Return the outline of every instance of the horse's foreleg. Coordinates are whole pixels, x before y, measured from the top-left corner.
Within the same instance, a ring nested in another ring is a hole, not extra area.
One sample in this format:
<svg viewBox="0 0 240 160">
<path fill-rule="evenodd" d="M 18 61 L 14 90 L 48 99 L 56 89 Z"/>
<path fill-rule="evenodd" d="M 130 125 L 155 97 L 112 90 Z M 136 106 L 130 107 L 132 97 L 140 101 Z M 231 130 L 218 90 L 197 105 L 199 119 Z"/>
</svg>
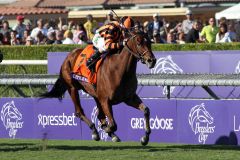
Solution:
<svg viewBox="0 0 240 160">
<path fill-rule="evenodd" d="M 106 117 L 104 113 L 101 105 L 97 99 L 95 99 L 96 103 L 97 103 L 98 111 L 98 118 L 101 123 L 101 129 L 105 131 L 110 129 L 106 128 L 108 127 L 107 120 L 106 122 Z M 113 132 L 109 132 L 108 134 L 110 138 L 111 137 L 113 142 L 119 142 L 121 141 L 119 137 Z"/>
<path fill-rule="evenodd" d="M 100 103 L 102 107 L 101 107 L 104 114 L 108 119 L 108 126 L 104 129 L 106 133 L 112 133 L 116 131 L 117 130 L 117 126 L 113 117 L 112 107 L 109 103 L 108 100 L 103 100 L 105 101 L 100 101 Z"/>
<path fill-rule="evenodd" d="M 74 104 L 75 108 L 75 116 L 79 118 L 85 122 L 89 127 L 92 131 L 92 138 L 97 141 L 101 139 L 100 138 L 94 123 L 93 123 L 86 117 L 81 105 L 80 102 L 78 90 L 76 88 L 72 87 L 73 88 L 69 88 L 68 90 Z"/>
<path fill-rule="evenodd" d="M 144 105 L 142 101 L 139 97 L 139 96 L 135 94 L 136 95 L 134 95 L 125 101 L 126 104 L 140 110 L 144 112 L 145 122 L 145 137 L 144 135 L 141 139 L 141 144 L 143 145 L 147 145 L 149 140 L 149 137 L 151 133 L 150 122 L 149 124 L 150 116 L 150 109 L 146 106 Z"/>
</svg>

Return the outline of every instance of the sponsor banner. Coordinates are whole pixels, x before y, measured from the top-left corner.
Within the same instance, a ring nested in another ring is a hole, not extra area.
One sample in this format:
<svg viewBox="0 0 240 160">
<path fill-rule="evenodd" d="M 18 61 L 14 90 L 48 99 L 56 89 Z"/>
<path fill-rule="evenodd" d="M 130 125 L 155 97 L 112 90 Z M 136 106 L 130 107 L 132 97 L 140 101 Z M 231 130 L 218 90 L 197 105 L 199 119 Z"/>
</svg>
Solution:
<svg viewBox="0 0 240 160">
<path fill-rule="evenodd" d="M 155 52 L 155 55 L 157 59 L 157 62 L 154 68 L 150 70 L 143 64 L 140 63 L 138 64 L 137 73 L 144 73 L 142 74 L 151 73 L 151 74 L 166 73 L 176 74 L 183 73 L 209 73 L 209 56 L 208 54 L 204 54 L 200 52 L 198 53 L 192 51 L 184 52 L 177 51 L 173 52 Z M 200 87 L 187 87 L 175 86 L 177 87 L 172 86 L 170 89 L 171 95 L 171 97 L 195 97 L 199 98 L 203 97 L 207 97 L 209 95 Z M 167 89 L 165 85 L 165 87 L 159 86 L 158 87 L 154 86 L 140 86 L 142 87 L 138 87 L 138 90 L 139 96 L 144 97 L 167 97 Z"/>
<path fill-rule="evenodd" d="M 178 115 L 178 134 L 180 143 L 205 144 L 220 144 L 222 136 L 229 134 L 228 121 L 228 113 L 227 115 L 228 109 L 232 107 L 228 105 L 230 101 L 224 101 L 202 100 L 195 100 L 193 101 L 178 101 L 177 111 Z"/>
<path fill-rule="evenodd" d="M 154 52 L 157 59 L 156 67 L 150 70 L 144 64 L 138 63 L 137 73 L 150 73 L 154 74 L 159 73 L 214 73 L 240 73 L 240 58 L 239 51 L 231 51 L 170 51 Z M 171 86 L 171 97 L 186 98 L 208 98 L 210 97 L 204 89 L 200 87 L 191 87 Z M 166 87 L 158 86 L 139 86 L 137 92 L 139 96 L 149 98 L 153 97 L 158 98 L 166 97 L 167 92 Z M 56 53 L 58 52 L 49 52 L 48 55 L 48 73 L 53 74 L 58 74 L 60 70 L 60 67 L 64 59 L 68 53 L 64 52 Z M 239 91 L 240 91 L 239 87 L 211 87 L 219 97 L 228 98 L 233 98 L 240 97 Z M 80 91 L 80 96 L 89 98 L 89 95 L 84 92 Z"/>
<path fill-rule="evenodd" d="M 3 138 L 13 138 L 11 139 L 18 138 L 35 138 L 34 135 L 34 120 L 33 122 L 34 114 L 34 108 L 32 99 L 27 99 L 17 98 L 11 99 L 13 98 L 1 98 L 0 101 L 0 112 L 1 116 L 0 125 L 0 137 Z"/>
<path fill-rule="evenodd" d="M 224 135 L 223 138 L 225 138 L 230 145 L 235 145 L 239 143 L 240 137 L 240 110 L 239 105 L 236 105 L 236 101 L 230 101 L 228 104 L 228 130 L 229 130 L 228 134 Z M 226 113 L 227 115 L 227 112 Z"/>
<path fill-rule="evenodd" d="M 69 99 L 63 99 L 60 101 L 57 99 L 53 98 L 51 99 L 47 99 L 39 100 L 35 99 L 33 100 L 34 106 L 34 131 L 36 138 L 40 138 L 57 139 L 81 139 L 81 126 L 80 119 L 76 118 L 74 114 L 75 113 L 73 104 L 71 100 Z"/>
<path fill-rule="evenodd" d="M 194 144 L 237 144 L 240 137 L 240 116 L 239 101 L 235 100 L 221 100 L 217 101 L 209 100 L 173 100 L 151 99 L 143 99 L 144 103 L 150 108 L 151 112 L 150 125 L 152 132 L 150 139 L 151 142 L 181 143 Z M 0 105 L 1 116 L 0 127 L 0 138 L 12 138 L 65 139 L 74 139 L 91 140 L 91 131 L 87 125 L 74 116 L 74 107 L 71 99 L 66 98 L 61 101 L 54 99 L 47 99 L 41 100 L 30 98 L 1 98 Z M 118 128 L 116 134 L 120 137 L 122 141 L 139 141 L 145 132 L 144 127 L 145 125 L 143 112 L 139 111 L 122 103 L 113 107 L 113 112 Z M 100 128 L 100 124 L 97 118 L 98 111 L 95 103 L 93 99 L 80 99 L 85 113 L 96 125 L 102 140 L 107 141 L 111 140 L 105 132 Z"/>
<path fill-rule="evenodd" d="M 229 74 L 233 73 L 238 74 L 240 73 L 240 56 L 239 51 L 227 51 L 229 52 L 222 51 L 217 52 L 219 53 L 213 54 L 212 54 L 210 59 L 211 63 L 211 73 L 220 73 Z M 240 98 L 240 87 L 211 87 L 215 93 L 221 97 L 234 98 Z M 224 67 L 223 65 L 224 63 Z"/>
<path fill-rule="evenodd" d="M 150 115 L 150 127 L 152 132 L 151 133 L 150 141 L 155 142 L 169 142 L 167 143 L 176 142 L 177 140 L 177 115 L 176 100 L 153 100 L 148 99 L 144 100 L 145 104 L 149 107 L 151 112 Z M 142 112 L 132 108 L 128 108 L 127 111 L 130 114 L 127 114 L 128 126 L 127 125 L 128 133 L 128 140 L 130 140 L 139 141 L 141 137 L 145 134 L 145 128 L 144 130 L 145 124 L 144 117 Z"/>
</svg>

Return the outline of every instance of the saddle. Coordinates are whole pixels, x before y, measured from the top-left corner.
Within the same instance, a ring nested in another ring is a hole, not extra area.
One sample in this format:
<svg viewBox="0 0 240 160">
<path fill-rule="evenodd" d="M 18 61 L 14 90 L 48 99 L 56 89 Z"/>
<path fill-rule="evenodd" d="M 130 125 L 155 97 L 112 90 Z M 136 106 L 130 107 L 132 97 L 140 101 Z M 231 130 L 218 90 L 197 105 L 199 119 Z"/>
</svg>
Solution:
<svg viewBox="0 0 240 160">
<path fill-rule="evenodd" d="M 97 73 L 102 61 L 102 58 L 97 62 L 95 68 L 95 72 L 93 73 L 90 71 L 86 65 L 86 61 L 94 54 L 94 50 L 93 45 L 88 45 L 78 56 L 75 62 L 72 72 L 72 77 L 77 80 L 80 81 L 82 81 L 90 83 L 94 85 L 96 85 L 97 77 Z"/>
</svg>

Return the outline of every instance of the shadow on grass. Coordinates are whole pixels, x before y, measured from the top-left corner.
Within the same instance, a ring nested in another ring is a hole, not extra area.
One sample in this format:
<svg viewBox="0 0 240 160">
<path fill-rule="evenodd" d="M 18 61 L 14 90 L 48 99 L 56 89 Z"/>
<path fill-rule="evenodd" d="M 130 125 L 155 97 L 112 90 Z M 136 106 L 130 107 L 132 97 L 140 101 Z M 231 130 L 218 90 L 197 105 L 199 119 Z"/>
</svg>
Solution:
<svg viewBox="0 0 240 160">
<path fill-rule="evenodd" d="M 170 146 L 166 146 L 166 148 L 171 149 L 175 149 L 190 150 L 227 150 L 240 151 L 240 146 L 226 145 L 168 145 Z"/>
<path fill-rule="evenodd" d="M 1 144 L 0 145 L 0 152 L 4 152 L 23 151 L 42 151 L 44 146 L 45 148 L 46 146 L 46 150 L 50 150 L 71 151 L 77 150 L 86 151 L 101 151 L 116 150 L 114 149 L 121 150 L 140 150 L 144 152 L 157 152 L 161 151 L 176 152 L 182 151 L 181 150 L 186 152 L 192 150 L 190 151 L 199 150 L 225 150 L 240 151 L 240 146 L 219 145 L 173 145 L 169 144 L 167 145 L 163 145 L 159 144 L 159 146 L 153 145 L 144 146 L 138 145 L 118 145 L 117 142 L 115 146 L 112 145 L 106 146 L 106 143 L 104 146 L 98 145 L 91 146 L 90 144 L 89 146 L 83 145 L 50 145 L 42 146 L 42 144 L 41 143 L 37 144 L 31 143 L 20 143 L 16 144 L 8 143 L 3 143 Z"/>
</svg>

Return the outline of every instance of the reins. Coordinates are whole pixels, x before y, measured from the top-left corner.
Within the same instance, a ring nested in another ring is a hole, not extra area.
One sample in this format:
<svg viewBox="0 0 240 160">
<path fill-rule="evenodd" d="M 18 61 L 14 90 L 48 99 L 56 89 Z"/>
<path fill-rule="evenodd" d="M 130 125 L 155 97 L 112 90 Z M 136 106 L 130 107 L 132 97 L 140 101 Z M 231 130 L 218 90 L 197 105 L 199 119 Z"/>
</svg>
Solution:
<svg viewBox="0 0 240 160">
<path fill-rule="evenodd" d="M 139 50 L 140 46 L 138 44 L 137 47 L 136 52 L 135 52 L 129 47 L 128 42 L 132 39 L 134 39 L 137 35 L 136 34 L 134 35 L 128 39 L 126 43 L 124 48 L 126 48 L 128 52 L 129 52 L 133 55 L 134 55 L 138 62 L 140 59 L 142 63 L 143 61 L 144 63 L 144 57 L 147 52 L 150 52 L 147 50 L 145 50 L 142 54 Z"/>
</svg>

